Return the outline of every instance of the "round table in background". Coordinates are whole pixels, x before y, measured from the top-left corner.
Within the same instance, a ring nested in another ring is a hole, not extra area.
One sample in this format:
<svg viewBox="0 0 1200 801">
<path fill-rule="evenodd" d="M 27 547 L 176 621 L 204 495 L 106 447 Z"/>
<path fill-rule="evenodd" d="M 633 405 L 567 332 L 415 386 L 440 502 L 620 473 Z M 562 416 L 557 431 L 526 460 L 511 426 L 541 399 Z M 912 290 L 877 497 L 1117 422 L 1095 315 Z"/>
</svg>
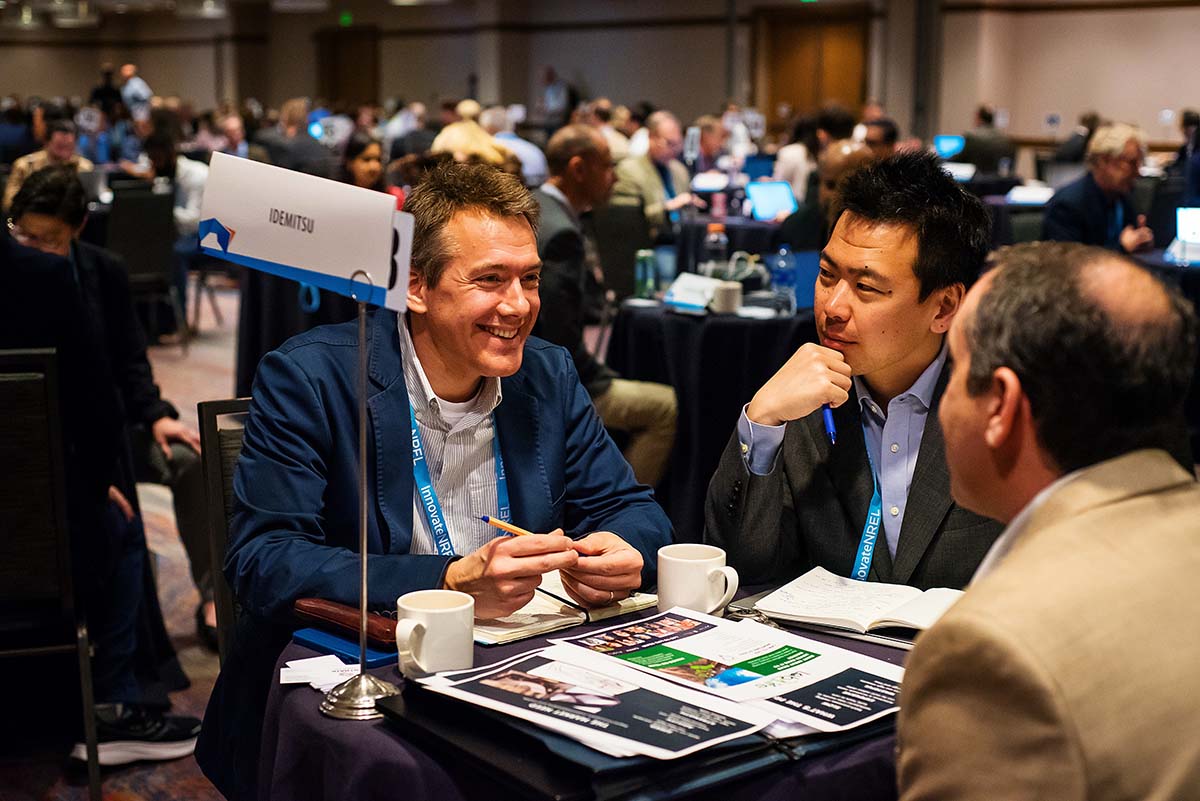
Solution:
<svg viewBox="0 0 1200 801">
<path fill-rule="evenodd" d="M 614 322 L 606 362 L 625 378 L 669 384 L 675 389 L 679 408 L 676 440 L 667 476 L 659 488 L 660 499 L 671 518 L 679 541 L 699 541 L 702 533 L 705 493 L 742 408 L 802 343 L 817 340 L 811 309 L 802 309 L 795 316 L 766 319 L 750 319 L 732 315 L 691 316 L 666 311 L 661 307 L 622 307 Z"/>
</svg>

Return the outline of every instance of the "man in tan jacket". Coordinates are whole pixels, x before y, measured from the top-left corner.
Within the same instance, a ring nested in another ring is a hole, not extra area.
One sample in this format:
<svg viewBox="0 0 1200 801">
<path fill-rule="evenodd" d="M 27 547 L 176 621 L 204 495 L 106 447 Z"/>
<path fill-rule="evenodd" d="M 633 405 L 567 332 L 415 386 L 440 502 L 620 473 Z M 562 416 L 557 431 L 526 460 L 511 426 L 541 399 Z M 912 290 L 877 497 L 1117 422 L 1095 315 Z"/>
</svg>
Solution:
<svg viewBox="0 0 1200 801">
<path fill-rule="evenodd" d="M 42 149 L 17 159 L 14 163 L 3 195 L 3 207 L 7 211 L 17 193 L 26 179 L 35 172 L 47 166 L 64 165 L 73 167 L 76 172 L 90 172 L 94 170 L 94 164 L 75 152 L 76 142 L 76 125 L 69 120 L 54 120 L 48 125 L 46 142 Z"/>
<path fill-rule="evenodd" d="M 1045 243 L 1004 249 L 995 258 L 997 265 L 969 293 L 949 335 L 953 371 L 940 408 L 953 494 L 959 504 L 1010 524 L 980 567 L 964 598 L 916 642 L 902 688 L 897 769 L 901 800 L 936 799 L 1194 800 L 1200 790 L 1200 593 L 1191 585 L 1200 571 L 1200 484 L 1166 452 L 1179 449 L 1181 411 L 1195 361 L 1196 325 L 1190 303 L 1117 253 L 1071 244 Z"/>
<path fill-rule="evenodd" d="M 642 205 L 653 240 L 670 234 L 670 223 L 677 218 L 679 211 L 695 201 L 690 191 L 690 177 L 686 166 L 678 160 L 683 148 L 683 135 L 678 119 L 668 111 L 658 111 L 647 117 L 646 124 L 649 136 L 647 153 L 643 156 L 626 158 L 616 166 L 616 180 L 610 202 L 616 205 Z"/>
</svg>

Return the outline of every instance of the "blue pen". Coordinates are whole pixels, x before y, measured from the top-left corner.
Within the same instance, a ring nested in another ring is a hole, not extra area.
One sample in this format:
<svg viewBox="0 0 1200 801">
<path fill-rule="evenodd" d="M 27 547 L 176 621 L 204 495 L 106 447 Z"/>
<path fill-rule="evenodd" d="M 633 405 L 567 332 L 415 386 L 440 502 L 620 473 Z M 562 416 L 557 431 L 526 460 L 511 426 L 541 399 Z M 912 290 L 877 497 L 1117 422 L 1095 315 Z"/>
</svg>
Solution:
<svg viewBox="0 0 1200 801">
<path fill-rule="evenodd" d="M 822 407 L 824 426 L 831 444 L 836 444 L 837 433 L 832 411 L 830 405 L 825 403 Z"/>
</svg>

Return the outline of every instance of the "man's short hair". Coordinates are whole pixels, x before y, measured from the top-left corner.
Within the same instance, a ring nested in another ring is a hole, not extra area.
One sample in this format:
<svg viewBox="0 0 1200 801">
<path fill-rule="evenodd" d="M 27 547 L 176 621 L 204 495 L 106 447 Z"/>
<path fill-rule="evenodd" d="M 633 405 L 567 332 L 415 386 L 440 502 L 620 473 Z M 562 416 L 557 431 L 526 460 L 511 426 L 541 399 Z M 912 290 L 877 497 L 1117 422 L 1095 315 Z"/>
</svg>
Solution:
<svg viewBox="0 0 1200 801">
<path fill-rule="evenodd" d="M 539 208 L 536 200 L 517 177 L 487 165 L 450 162 L 434 168 L 412 192 L 405 204 L 405 211 L 414 215 L 414 226 L 411 269 L 422 277 L 428 287 L 436 286 L 447 263 L 454 255 L 454 244 L 447 239 L 445 229 L 457 213 L 467 211 L 502 218 L 522 217 L 528 223 L 535 237 L 538 228 Z"/>
<path fill-rule="evenodd" d="M 72 137 L 77 136 L 77 128 L 74 122 L 66 118 L 60 118 L 52 121 L 47 125 L 47 140 L 57 133 L 62 133 L 71 135 Z"/>
<path fill-rule="evenodd" d="M 598 153 L 604 140 L 594 127 L 582 124 L 573 124 L 561 128 L 552 136 L 547 145 L 546 156 L 549 171 L 552 176 L 559 176 L 563 175 L 571 159 L 577 156 L 586 158 Z"/>
<path fill-rule="evenodd" d="M 1030 404 L 1038 441 L 1064 474 L 1142 448 L 1158 447 L 1174 452 L 1183 433 L 1183 405 L 1192 379 L 1196 352 L 1196 320 L 1190 303 L 1175 288 L 1162 284 L 1166 313 L 1145 315 L 1143 320 L 1115 319 L 1088 287 L 1086 270 L 1100 263 L 1117 261 L 1133 269 L 1142 269 L 1126 258 L 1104 249 L 1071 243 L 1046 242 L 1010 246 L 995 252 L 990 263 L 1000 269 L 964 328 L 970 354 L 967 391 L 976 396 L 990 388 L 994 369 L 1008 366 L 1018 377 Z"/>
<path fill-rule="evenodd" d="M 59 165 L 45 167 L 36 171 L 26 179 L 12 201 L 8 216 L 15 221 L 28 213 L 48 215 L 63 221 L 74 229 L 82 225 L 87 213 L 87 194 L 73 167 Z"/>
<path fill-rule="evenodd" d="M 890 145 L 895 145 L 898 140 L 899 130 L 895 122 L 889 118 L 884 117 L 863 123 L 867 128 L 879 128 L 882 132 L 883 140 L 883 144 Z"/>
<path fill-rule="evenodd" d="M 1143 150 L 1147 147 L 1147 139 L 1145 134 L 1139 127 L 1126 123 L 1112 123 L 1098 127 L 1087 145 L 1086 157 L 1089 161 L 1094 160 L 1102 156 L 1119 156 L 1124 149 L 1127 142 L 1132 139 L 1137 141 Z"/>
<path fill-rule="evenodd" d="M 976 111 L 976 115 L 981 125 L 986 126 L 991 126 L 994 124 L 995 114 L 992 108 L 987 105 L 980 105 Z"/>
<path fill-rule="evenodd" d="M 1200 113 L 1192 109 L 1186 109 L 1181 114 L 1181 126 L 1185 128 L 1190 127 L 1200 127 Z"/>
<path fill-rule="evenodd" d="M 935 154 L 913 152 L 900 154 L 867 165 L 847 176 L 840 185 L 840 198 L 831 221 L 834 225 L 842 213 L 849 212 L 859 218 L 873 223 L 900 224 L 910 227 L 917 237 L 918 253 L 913 269 L 920 284 L 920 300 L 924 300 L 934 291 L 960 282 L 968 289 L 978 277 L 991 243 L 991 220 L 981 201 L 961 188 L 943 168 Z"/>
<path fill-rule="evenodd" d="M 303 127 L 306 123 L 309 110 L 309 101 L 305 98 L 293 98 L 284 102 L 280 109 L 280 123 L 285 127 Z"/>
<path fill-rule="evenodd" d="M 816 118 L 816 129 L 825 131 L 831 140 L 837 140 L 851 137 L 856 124 L 855 116 L 847 109 L 839 105 L 833 104 L 822 107 L 819 111 Z"/>
<path fill-rule="evenodd" d="M 479 116 L 479 124 L 487 131 L 493 134 L 513 130 L 513 127 L 509 120 L 507 111 L 505 107 L 497 105 L 489 107 L 481 112 Z"/>
<path fill-rule="evenodd" d="M 661 127 L 669 121 L 674 123 L 679 127 L 679 120 L 672 112 L 662 110 L 652 112 L 647 118 L 646 116 L 645 125 L 650 135 L 657 135 Z"/>
<path fill-rule="evenodd" d="M 703 133 L 720 133 L 723 129 L 723 122 L 718 116 L 705 114 L 696 119 L 695 124 Z"/>
</svg>

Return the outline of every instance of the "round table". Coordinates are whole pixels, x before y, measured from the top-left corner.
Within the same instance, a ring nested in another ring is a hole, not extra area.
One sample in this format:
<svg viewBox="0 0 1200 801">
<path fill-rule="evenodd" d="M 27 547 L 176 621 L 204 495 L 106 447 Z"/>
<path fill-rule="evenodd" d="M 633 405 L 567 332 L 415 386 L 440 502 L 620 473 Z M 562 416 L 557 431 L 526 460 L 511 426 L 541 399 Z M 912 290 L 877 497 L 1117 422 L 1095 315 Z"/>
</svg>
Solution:
<svg viewBox="0 0 1200 801">
<path fill-rule="evenodd" d="M 677 242 L 677 272 L 695 272 L 697 263 L 702 259 L 704 241 L 709 223 L 718 222 L 724 224 L 730 253 L 741 250 L 753 254 L 769 252 L 772 248 L 772 236 L 779 226 L 773 222 L 764 222 L 744 217 L 727 217 L 718 219 L 708 215 L 698 215 L 682 221 Z"/>
<path fill-rule="evenodd" d="M 659 487 L 660 499 L 672 520 L 678 541 L 700 541 L 703 529 L 704 497 L 742 408 L 762 384 L 772 376 L 801 344 L 817 340 L 811 309 L 801 309 L 795 316 L 753 320 L 732 315 L 691 316 L 666 311 L 661 307 L 648 308 L 624 306 L 614 322 L 606 362 L 625 378 L 669 384 L 675 389 L 679 408 L 676 440 L 667 477 Z"/>
</svg>

